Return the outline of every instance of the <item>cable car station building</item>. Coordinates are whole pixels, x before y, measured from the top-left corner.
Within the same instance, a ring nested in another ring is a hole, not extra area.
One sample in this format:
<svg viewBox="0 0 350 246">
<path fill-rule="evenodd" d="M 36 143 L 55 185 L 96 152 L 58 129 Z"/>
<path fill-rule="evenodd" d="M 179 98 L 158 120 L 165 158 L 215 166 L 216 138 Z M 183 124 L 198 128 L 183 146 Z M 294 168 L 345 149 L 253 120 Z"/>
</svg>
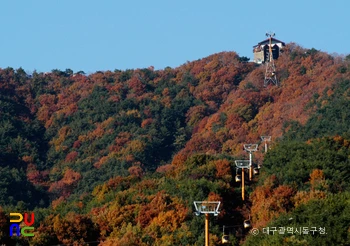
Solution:
<svg viewBox="0 0 350 246">
<path fill-rule="evenodd" d="M 255 63 L 260 64 L 265 63 L 269 58 L 269 38 L 265 40 L 258 43 L 257 45 L 253 46 L 254 59 L 253 60 Z M 285 45 L 285 43 L 281 41 L 274 38 L 271 38 L 271 44 L 273 59 L 277 59 L 279 56 L 280 52 L 283 48 Z"/>
</svg>

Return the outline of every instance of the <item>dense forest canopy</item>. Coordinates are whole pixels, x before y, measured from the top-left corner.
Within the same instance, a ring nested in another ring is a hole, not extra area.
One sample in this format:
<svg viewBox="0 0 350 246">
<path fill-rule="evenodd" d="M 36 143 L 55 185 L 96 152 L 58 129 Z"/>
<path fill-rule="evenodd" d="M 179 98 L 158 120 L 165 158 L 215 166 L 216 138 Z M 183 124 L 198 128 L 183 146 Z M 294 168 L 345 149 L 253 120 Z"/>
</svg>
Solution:
<svg viewBox="0 0 350 246">
<path fill-rule="evenodd" d="M 28 74 L 22 69 L 0 68 L 0 243 L 11 245 L 50 245 L 65 244 L 84 245 L 88 242 L 104 245 L 204 245 L 204 217 L 194 215 L 193 200 L 221 201 L 220 216 L 210 218 L 210 240 L 213 245 L 221 245 L 222 227 L 226 226 L 231 245 L 280 245 L 286 242 L 308 245 L 350 245 L 349 181 L 350 177 L 350 110 L 350 59 L 332 56 L 314 49 L 305 49 L 292 43 L 286 46 L 276 63 L 279 86 L 263 87 L 264 67 L 252 63 L 232 52 L 223 52 L 173 68 L 158 70 L 150 68 L 98 72 L 88 75 L 83 72 L 53 70 L 49 73 Z M 243 148 L 244 143 L 258 143 L 260 148 L 254 154 L 254 165 L 261 166 L 259 175 L 250 180 L 246 179 L 246 201 L 241 199 L 241 184 L 235 182 L 235 159 L 249 159 Z M 254 228 L 272 226 L 312 226 L 325 227 L 328 234 L 302 235 L 249 235 L 249 229 L 243 228 L 243 221 L 250 218 Z M 35 212 L 35 237 L 9 237 L 9 212 Z M 266 155 L 260 138 L 263 134 L 273 137 Z"/>
</svg>

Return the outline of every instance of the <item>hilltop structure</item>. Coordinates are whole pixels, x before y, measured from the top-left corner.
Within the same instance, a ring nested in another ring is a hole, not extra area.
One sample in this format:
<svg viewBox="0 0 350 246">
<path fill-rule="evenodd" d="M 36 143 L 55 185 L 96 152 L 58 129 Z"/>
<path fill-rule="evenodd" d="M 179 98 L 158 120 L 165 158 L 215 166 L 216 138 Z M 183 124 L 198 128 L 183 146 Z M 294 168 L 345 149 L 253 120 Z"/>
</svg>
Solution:
<svg viewBox="0 0 350 246">
<path fill-rule="evenodd" d="M 269 55 L 270 41 L 270 37 L 258 43 L 257 45 L 253 46 L 254 59 L 253 61 L 258 64 L 264 63 L 268 61 L 269 61 Z M 271 45 L 272 55 L 273 59 L 277 59 L 279 56 L 281 50 L 285 45 L 285 43 L 277 39 L 271 37 Z"/>
</svg>

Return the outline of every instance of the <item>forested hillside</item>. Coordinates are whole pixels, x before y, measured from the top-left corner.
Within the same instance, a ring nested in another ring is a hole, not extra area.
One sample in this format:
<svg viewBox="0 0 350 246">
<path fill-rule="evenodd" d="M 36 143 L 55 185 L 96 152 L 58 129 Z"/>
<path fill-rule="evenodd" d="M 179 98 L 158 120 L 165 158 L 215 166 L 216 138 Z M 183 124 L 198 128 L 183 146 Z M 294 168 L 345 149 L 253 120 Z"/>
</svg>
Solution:
<svg viewBox="0 0 350 246">
<path fill-rule="evenodd" d="M 276 63 L 279 86 L 263 87 L 265 69 L 232 52 L 223 52 L 173 68 L 155 70 L 151 67 L 143 69 L 106 71 L 87 75 L 83 72 L 53 70 L 49 73 L 26 74 L 23 69 L 0 68 L 0 242 L 9 245 L 89 245 L 170 245 L 204 245 L 204 216 L 195 216 L 193 202 L 203 200 L 221 201 L 219 217 L 210 216 L 210 239 L 212 245 L 220 245 L 224 225 L 228 229 L 225 233 L 230 235 L 230 245 L 295 245 L 350 245 L 350 126 L 350 57 L 334 57 L 314 49 L 304 49 L 292 43 L 287 45 Z M 235 159 L 249 159 L 242 146 L 247 143 L 259 143 L 259 149 L 254 155 L 254 164 L 261 166 L 259 175 L 254 176 L 253 181 L 246 180 L 246 201 L 241 199 L 241 184 L 235 182 Z M 34 237 L 9 237 L 9 212 L 35 212 Z M 249 218 L 254 228 L 273 227 L 325 227 L 327 234 L 301 234 L 249 235 L 249 229 L 243 228 L 243 221 Z M 268 135 L 273 138 L 265 155 L 261 135 Z"/>
</svg>

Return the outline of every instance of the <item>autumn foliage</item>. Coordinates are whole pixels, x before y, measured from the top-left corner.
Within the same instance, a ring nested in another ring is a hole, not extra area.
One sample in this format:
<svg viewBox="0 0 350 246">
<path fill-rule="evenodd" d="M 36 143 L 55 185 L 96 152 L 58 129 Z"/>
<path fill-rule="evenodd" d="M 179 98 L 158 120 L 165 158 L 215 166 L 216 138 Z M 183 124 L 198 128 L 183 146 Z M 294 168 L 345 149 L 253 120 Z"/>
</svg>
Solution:
<svg viewBox="0 0 350 246">
<path fill-rule="evenodd" d="M 177 67 L 158 70 L 152 68 L 106 71 L 100 71 L 87 75 L 82 72 L 53 70 L 47 73 L 26 74 L 23 69 L 0 69 L 0 207 L 0 222 L 7 220 L 7 211 L 35 210 L 38 214 L 37 233 L 32 242 L 24 238 L 17 239 L 20 244 L 47 245 L 67 244 L 83 245 L 90 241 L 105 245 L 204 245 L 204 236 L 202 232 L 203 218 L 194 216 L 193 200 L 213 200 L 222 202 L 221 215 L 212 220 L 211 244 L 219 245 L 222 225 L 240 224 L 250 215 L 254 227 L 262 227 L 298 209 L 303 209 L 314 201 L 327 201 L 331 194 L 349 193 L 349 110 L 343 110 L 349 108 L 349 60 L 312 49 L 305 49 L 291 42 L 276 61 L 277 75 L 280 85 L 263 87 L 264 65 L 256 65 L 232 52 L 221 52 Z M 233 180 L 236 173 L 234 160 L 249 158 L 243 147 L 244 143 L 259 143 L 258 151 L 254 153 L 253 165 L 261 167 L 259 176 L 254 176 L 252 181 L 246 180 L 247 201 L 241 201 L 241 184 Z M 248 230 L 231 230 L 236 242 L 249 235 Z M 272 137 L 266 155 L 260 138 L 263 134 Z M 15 241 L 0 231 L 0 241 L 11 245 Z"/>
</svg>

